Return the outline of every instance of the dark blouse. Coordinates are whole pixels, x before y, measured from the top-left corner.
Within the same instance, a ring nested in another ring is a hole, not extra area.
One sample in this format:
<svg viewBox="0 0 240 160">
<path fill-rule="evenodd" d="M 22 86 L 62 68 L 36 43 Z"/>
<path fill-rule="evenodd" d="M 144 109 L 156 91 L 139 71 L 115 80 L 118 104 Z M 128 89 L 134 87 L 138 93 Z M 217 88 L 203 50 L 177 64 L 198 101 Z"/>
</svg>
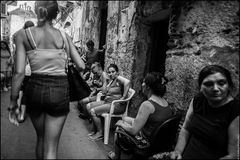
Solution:
<svg viewBox="0 0 240 160">
<path fill-rule="evenodd" d="M 143 134 L 148 138 L 149 138 L 154 129 L 160 124 L 162 123 L 173 115 L 173 113 L 170 107 L 171 106 L 164 107 L 155 102 L 151 100 L 147 100 L 154 106 L 155 109 L 154 113 L 150 114 L 147 121 L 144 126 L 142 130 Z"/>
<path fill-rule="evenodd" d="M 183 159 L 215 159 L 227 155 L 228 143 L 228 128 L 230 124 L 239 114 L 239 100 L 235 99 L 226 104 L 222 106 L 217 108 L 213 108 L 209 106 L 207 100 L 203 95 L 204 94 L 199 94 L 194 98 L 193 103 L 193 114 L 190 119 L 189 124 L 186 128 L 190 134 L 189 140 L 187 144 L 183 153 Z"/>
</svg>

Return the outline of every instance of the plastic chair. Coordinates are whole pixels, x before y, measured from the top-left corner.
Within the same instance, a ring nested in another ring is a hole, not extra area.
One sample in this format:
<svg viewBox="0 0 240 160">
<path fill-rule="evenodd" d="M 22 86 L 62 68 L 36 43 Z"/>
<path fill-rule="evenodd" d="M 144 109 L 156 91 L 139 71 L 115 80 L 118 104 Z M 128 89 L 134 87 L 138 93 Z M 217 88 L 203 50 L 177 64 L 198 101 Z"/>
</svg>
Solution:
<svg viewBox="0 0 240 160">
<path fill-rule="evenodd" d="M 111 118 L 114 117 L 122 117 L 127 115 L 128 111 L 128 109 L 129 103 L 135 93 L 135 92 L 136 91 L 131 88 L 129 88 L 128 94 L 128 98 L 127 98 L 124 100 L 116 100 L 112 101 L 110 111 L 109 113 L 102 113 L 104 114 L 100 115 L 104 117 L 104 144 L 108 144 L 109 136 L 110 126 L 111 122 Z M 122 114 L 113 114 L 114 112 L 114 108 L 116 103 L 121 103 L 119 102 L 124 102 L 128 103 L 126 105 L 126 109 L 124 113 Z"/>
<path fill-rule="evenodd" d="M 134 136 L 127 134 L 123 134 L 120 132 L 116 130 L 115 133 L 117 133 L 117 136 L 124 136 L 125 142 L 127 138 L 127 140 L 130 141 L 130 145 L 126 144 L 124 145 L 120 143 L 122 142 L 115 143 L 120 147 L 120 151 L 124 151 L 125 153 L 129 153 L 133 154 L 134 158 L 138 159 L 147 158 L 157 153 L 163 152 L 167 152 L 172 151 L 176 142 L 177 134 L 178 129 L 181 118 L 181 114 L 177 114 L 172 117 L 168 119 L 157 127 L 152 133 L 149 140 L 150 144 L 150 146 L 146 148 L 140 149 L 132 145 L 133 144 L 137 145 L 138 141 L 134 138 Z"/>
</svg>

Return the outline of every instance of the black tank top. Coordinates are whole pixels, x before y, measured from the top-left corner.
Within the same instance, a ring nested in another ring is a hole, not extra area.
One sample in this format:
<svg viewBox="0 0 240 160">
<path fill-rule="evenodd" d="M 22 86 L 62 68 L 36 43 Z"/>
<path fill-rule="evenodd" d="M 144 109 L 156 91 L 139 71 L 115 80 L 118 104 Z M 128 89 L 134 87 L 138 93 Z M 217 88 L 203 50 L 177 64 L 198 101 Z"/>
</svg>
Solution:
<svg viewBox="0 0 240 160">
<path fill-rule="evenodd" d="M 228 140 L 228 128 L 230 124 L 239 114 L 239 100 L 235 99 L 226 104 L 222 106 L 217 108 L 213 108 L 208 105 L 207 100 L 201 93 L 194 98 L 193 103 L 193 114 L 191 117 L 189 124 L 186 128 L 190 132 L 190 137 L 187 145 L 183 154 L 183 159 L 187 158 L 188 159 L 194 159 L 198 158 L 203 159 L 217 159 L 227 154 Z"/>
<path fill-rule="evenodd" d="M 151 100 L 147 100 L 154 106 L 155 109 L 154 113 L 150 114 L 147 121 L 144 126 L 142 130 L 143 134 L 148 138 L 149 138 L 154 129 L 162 123 L 167 119 L 171 117 L 173 114 L 173 113 L 170 107 L 169 106 L 165 107 L 162 106 L 155 102 Z"/>
</svg>

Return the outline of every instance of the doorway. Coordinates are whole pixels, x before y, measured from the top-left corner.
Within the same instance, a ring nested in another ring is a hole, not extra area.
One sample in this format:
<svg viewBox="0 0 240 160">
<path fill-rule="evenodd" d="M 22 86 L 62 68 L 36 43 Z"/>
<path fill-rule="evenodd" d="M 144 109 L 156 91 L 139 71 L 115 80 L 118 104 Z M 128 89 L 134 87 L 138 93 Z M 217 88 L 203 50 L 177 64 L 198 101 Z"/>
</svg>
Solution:
<svg viewBox="0 0 240 160">
<path fill-rule="evenodd" d="M 149 72 L 159 72 L 163 74 L 165 73 L 165 68 L 166 52 L 168 49 L 167 43 L 169 38 L 168 31 L 169 22 L 169 18 L 168 18 L 152 23 L 149 33 L 151 41 L 150 48 L 148 54 L 149 55 L 147 58 L 147 67 L 146 71 Z"/>
<path fill-rule="evenodd" d="M 104 45 L 106 45 L 106 41 L 107 25 L 108 5 L 108 1 L 101 1 L 100 4 L 100 19 L 101 21 L 100 30 L 99 47 L 100 50 L 102 50 Z M 104 69 L 105 59 L 105 49 L 103 54 L 102 52 L 100 55 L 100 62 L 103 69 Z"/>
</svg>

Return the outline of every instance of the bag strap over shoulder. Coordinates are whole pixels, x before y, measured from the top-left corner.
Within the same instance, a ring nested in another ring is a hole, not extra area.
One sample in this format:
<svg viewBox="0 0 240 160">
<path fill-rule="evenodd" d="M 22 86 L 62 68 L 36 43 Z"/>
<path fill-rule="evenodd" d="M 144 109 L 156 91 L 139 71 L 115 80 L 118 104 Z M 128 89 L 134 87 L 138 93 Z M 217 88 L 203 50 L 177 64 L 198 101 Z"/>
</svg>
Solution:
<svg viewBox="0 0 240 160">
<path fill-rule="evenodd" d="M 34 39 L 30 28 L 32 28 L 30 27 L 26 29 L 25 28 L 25 33 L 28 41 L 32 49 L 36 49 L 37 47 L 36 43 Z"/>
<path fill-rule="evenodd" d="M 64 42 L 63 46 L 64 45 L 63 47 L 65 50 L 67 54 L 67 57 L 70 58 L 69 52 L 69 48 L 68 41 L 66 35 L 66 33 L 64 31 L 60 30 L 59 30 L 62 36 Z"/>
</svg>

